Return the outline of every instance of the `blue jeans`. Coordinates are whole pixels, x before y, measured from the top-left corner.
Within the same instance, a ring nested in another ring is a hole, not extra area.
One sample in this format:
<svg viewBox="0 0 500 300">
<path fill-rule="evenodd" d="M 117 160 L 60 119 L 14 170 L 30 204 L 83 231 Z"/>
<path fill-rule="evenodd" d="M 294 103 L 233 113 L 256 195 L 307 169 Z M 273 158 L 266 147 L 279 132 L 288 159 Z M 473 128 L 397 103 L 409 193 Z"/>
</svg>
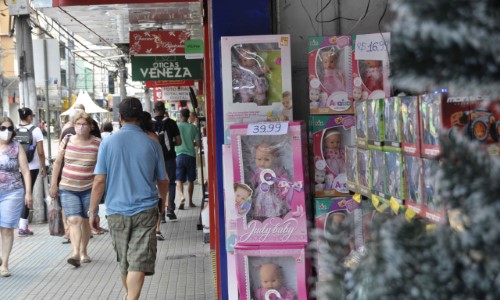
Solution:
<svg viewBox="0 0 500 300">
<path fill-rule="evenodd" d="M 172 210 L 175 210 L 175 206 L 176 186 L 176 158 L 171 158 L 173 159 L 169 159 L 165 160 L 165 163 L 166 171 L 170 181 L 169 185 L 168 207 Z"/>
<path fill-rule="evenodd" d="M 83 191 L 78 191 L 60 190 L 59 192 L 61 200 L 61 204 L 64 209 L 67 218 L 74 216 L 79 216 L 83 218 L 88 219 L 89 217 L 87 213 L 89 209 L 91 192 L 91 189 Z"/>
</svg>

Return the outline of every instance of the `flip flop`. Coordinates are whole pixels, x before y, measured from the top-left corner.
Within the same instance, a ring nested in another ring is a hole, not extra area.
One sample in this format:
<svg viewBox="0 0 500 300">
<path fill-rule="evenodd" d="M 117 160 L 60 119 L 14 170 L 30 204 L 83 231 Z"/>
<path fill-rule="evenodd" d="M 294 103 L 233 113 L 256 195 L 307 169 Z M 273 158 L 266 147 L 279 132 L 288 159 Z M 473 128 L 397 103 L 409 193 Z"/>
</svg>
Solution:
<svg viewBox="0 0 500 300">
<path fill-rule="evenodd" d="M 11 275 L 10 271 L 6 270 L 1 270 L 0 272 L 0 276 L 3 277 L 10 277 Z"/>
<path fill-rule="evenodd" d="M 80 259 L 78 258 L 71 257 L 67 259 L 67 262 L 75 267 L 80 267 Z"/>
<path fill-rule="evenodd" d="M 90 257 L 83 257 L 85 258 L 81 258 L 81 263 L 89 263 L 93 260 L 91 260 Z"/>
<path fill-rule="evenodd" d="M 61 243 L 64 244 L 70 244 L 71 243 L 70 239 L 66 239 Z"/>
</svg>

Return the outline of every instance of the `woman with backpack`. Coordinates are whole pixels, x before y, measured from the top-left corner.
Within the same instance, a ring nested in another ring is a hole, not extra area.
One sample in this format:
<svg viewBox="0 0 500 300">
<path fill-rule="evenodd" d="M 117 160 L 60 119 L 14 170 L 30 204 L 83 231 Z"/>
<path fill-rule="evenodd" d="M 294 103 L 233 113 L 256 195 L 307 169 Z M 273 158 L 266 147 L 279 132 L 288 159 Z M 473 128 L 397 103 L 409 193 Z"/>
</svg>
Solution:
<svg viewBox="0 0 500 300">
<path fill-rule="evenodd" d="M 16 135 L 15 139 L 23 146 L 28 160 L 31 180 L 31 189 L 32 191 L 41 169 L 41 171 L 43 178 L 48 174 L 45 165 L 45 157 L 43 143 L 43 134 L 40 128 L 34 125 L 33 122 L 35 116 L 33 112 L 30 108 L 25 107 L 25 108 L 18 109 L 20 119 L 20 123 L 16 131 Z M 19 221 L 18 235 L 22 237 L 30 236 L 34 233 L 28 228 L 28 220 L 30 208 L 25 204 Z"/>
</svg>

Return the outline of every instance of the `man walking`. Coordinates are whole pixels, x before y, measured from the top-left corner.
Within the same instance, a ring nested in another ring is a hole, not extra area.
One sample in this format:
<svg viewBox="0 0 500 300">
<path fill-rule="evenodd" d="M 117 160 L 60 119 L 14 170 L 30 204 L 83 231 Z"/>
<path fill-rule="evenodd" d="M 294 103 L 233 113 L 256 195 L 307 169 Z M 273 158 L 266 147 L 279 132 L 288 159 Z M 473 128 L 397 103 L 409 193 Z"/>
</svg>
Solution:
<svg viewBox="0 0 500 300">
<path fill-rule="evenodd" d="M 180 120 L 178 123 L 180 134 L 182 141 L 182 145 L 174 147 L 177 154 L 176 163 L 177 161 L 176 184 L 181 200 L 179 207 L 180 211 L 184 209 L 185 202 L 184 189 L 183 185 L 186 180 L 188 181 L 187 187 L 189 207 L 196 207 L 192 199 L 194 187 L 194 182 L 196 179 L 196 172 L 197 168 L 196 163 L 196 152 L 195 147 L 199 147 L 200 143 L 200 138 L 199 133 L 196 127 L 188 122 L 190 114 L 189 109 L 185 108 L 180 111 Z"/>
<path fill-rule="evenodd" d="M 127 97 L 119 104 L 119 118 L 123 128 L 103 141 L 99 150 L 97 163 L 94 172 L 95 176 L 92 190 L 90 207 L 88 212 L 90 225 L 95 229 L 99 203 L 106 190 L 105 202 L 107 210 L 107 218 L 113 243 L 121 273 L 121 278 L 127 294 L 126 300 L 139 299 L 145 276 L 154 274 L 157 248 L 156 229 L 156 223 L 158 219 L 158 187 L 161 197 L 165 199 L 169 186 L 169 180 L 165 171 L 165 165 L 160 144 L 148 137 L 139 126 L 142 112 L 142 104 L 137 98 Z M 162 200 L 160 212 L 163 213 L 166 201 Z"/>
<path fill-rule="evenodd" d="M 175 146 L 181 145 L 182 141 L 177 123 L 173 120 L 169 118 L 168 112 L 166 112 L 164 102 L 158 101 L 155 105 L 154 111 L 155 113 L 155 130 L 159 138 L 160 144 L 162 147 L 166 170 L 168 176 L 171 180 L 170 182 L 167 206 L 166 215 L 171 220 L 177 219 L 174 211 L 175 207 L 176 185 L 175 187 L 176 165 L 176 153 Z M 165 214 L 161 215 L 162 222 L 165 222 Z"/>
</svg>

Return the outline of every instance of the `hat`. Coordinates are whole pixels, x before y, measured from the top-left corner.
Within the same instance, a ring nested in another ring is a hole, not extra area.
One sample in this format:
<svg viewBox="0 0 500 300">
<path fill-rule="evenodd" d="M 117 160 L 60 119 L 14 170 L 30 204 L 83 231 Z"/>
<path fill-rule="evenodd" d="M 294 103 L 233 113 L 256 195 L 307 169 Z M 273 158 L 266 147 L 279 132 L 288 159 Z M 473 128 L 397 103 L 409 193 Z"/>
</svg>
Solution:
<svg viewBox="0 0 500 300">
<path fill-rule="evenodd" d="M 155 111 L 166 111 L 164 102 L 160 101 L 159 101 L 155 103 L 154 108 Z"/>
<path fill-rule="evenodd" d="M 126 97 L 121 102 L 119 106 L 119 112 L 122 116 L 123 118 L 127 119 L 140 118 L 143 111 L 141 102 L 137 98 L 131 97 Z"/>
</svg>

